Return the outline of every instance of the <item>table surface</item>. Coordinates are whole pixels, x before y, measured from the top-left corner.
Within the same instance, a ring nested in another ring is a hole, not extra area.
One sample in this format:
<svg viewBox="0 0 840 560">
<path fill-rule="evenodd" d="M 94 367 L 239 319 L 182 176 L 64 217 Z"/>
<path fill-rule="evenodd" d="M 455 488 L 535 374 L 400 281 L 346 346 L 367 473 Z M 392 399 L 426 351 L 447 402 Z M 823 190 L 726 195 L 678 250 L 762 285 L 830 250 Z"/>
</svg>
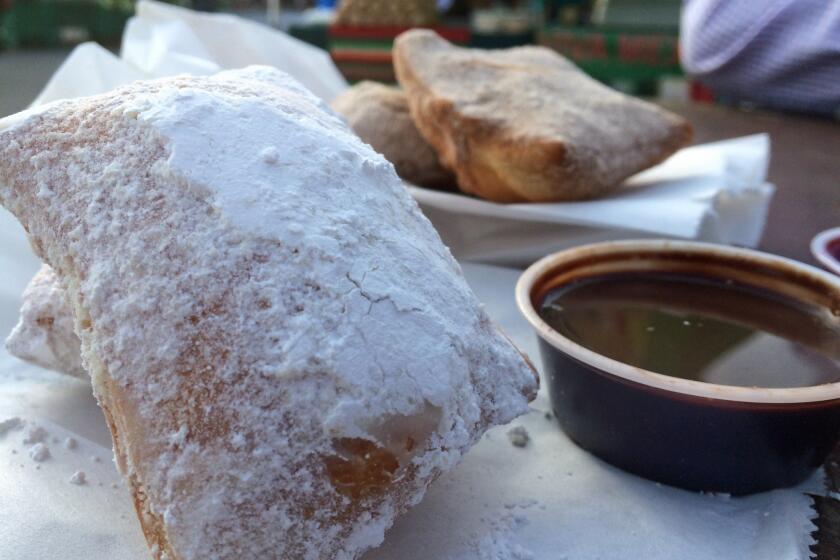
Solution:
<svg viewBox="0 0 840 560">
<path fill-rule="evenodd" d="M 694 127 L 696 144 L 762 132 L 770 133 L 772 148 L 768 180 L 776 185 L 777 191 L 772 202 L 764 235 L 760 246 L 762 250 L 816 265 L 809 248 L 810 239 L 820 231 L 840 225 L 840 124 L 834 121 L 784 114 L 748 111 L 711 105 L 690 103 L 665 103 L 666 107 L 688 119 Z M 818 528 L 814 535 L 817 543 L 812 549 L 820 560 L 834 560 L 840 558 L 840 500 L 815 496 L 815 507 L 819 515 L 816 524 Z M 827 461 L 828 485 L 833 492 L 840 492 L 840 445 Z"/>
</svg>

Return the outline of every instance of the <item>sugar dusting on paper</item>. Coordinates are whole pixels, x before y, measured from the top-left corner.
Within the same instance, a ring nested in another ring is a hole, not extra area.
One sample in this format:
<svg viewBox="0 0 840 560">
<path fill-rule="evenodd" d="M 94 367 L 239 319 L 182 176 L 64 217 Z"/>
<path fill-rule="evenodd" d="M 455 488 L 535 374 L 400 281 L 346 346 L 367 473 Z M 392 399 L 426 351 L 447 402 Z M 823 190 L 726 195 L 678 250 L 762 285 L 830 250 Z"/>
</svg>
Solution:
<svg viewBox="0 0 840 560">
<path fill-rule="evenodd" d="M 488 521 L 488 527 L 485 531 L 472 535 L 467 544 L 477 560 L 536 560 L 535 554 L 520 543 L 516 535 L 517 529 L 527 523 L 524 509 L 536 505 L 536 501 L 528 501 L 516 504 L 505 504 L 506 511 L 500 516 L 495 519 Z"/>
<path fill-rule="evenodd" d="M 507 432 L 507 436 L 510 442 L 513 446 L 522 448 L 527 446 L 530 441 L 530 435 L 524 426 L 517 426 L 512 428 Z"/>
<path fill-rule="evenodd" d="M 31 447 L 29 451 L 29 455 L 32 460 L 36 462 L 42 462 L 50 458 L 50 450 L 45 444 L 41 443 L 36 443 Z"/>
</svg>

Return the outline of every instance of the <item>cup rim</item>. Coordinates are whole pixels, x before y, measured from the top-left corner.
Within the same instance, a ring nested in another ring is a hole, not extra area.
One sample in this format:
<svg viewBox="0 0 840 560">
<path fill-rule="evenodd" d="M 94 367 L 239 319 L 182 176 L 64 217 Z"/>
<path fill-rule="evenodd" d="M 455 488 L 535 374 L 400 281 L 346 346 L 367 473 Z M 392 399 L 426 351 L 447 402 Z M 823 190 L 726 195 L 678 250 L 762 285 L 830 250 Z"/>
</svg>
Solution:
<svg viewBox="0 0 840 560">
<path fill-rule="evenodd" d="M 783 257 L 753 250 L 693 241 L 653 240 L 625 240 L 588 244 L 550 254 L 531 265 L 521 275 L 515 287 L 516 302 L 520 312 L 536 331 L 541 338 L 559 350 L 579 361 L 611 375 L 653 388 L 675 393 L 718 400 L 765 404 L 787 404 L 819 402 L 840 399 L 840 381 L 814 386 L 782 388 L 748 387 L 717 384 L 668 376 L 621 362 L 588 349 L 557 332 L 542 319 L 533 305 L 531 296 L 534 285 L 549 272 L 560 264 L 586 256 L 627 253 L 631 250 L 681 252 L 726 257 L 741 257 L 767 265 L 792 267 L 798 272 L 828 283 L 840 290 L 840 278 L 809 265 Z"/>
<path fill-rule="evenodd" d="M 829 253 L 828 248 L 829 244 L 833 241 L 840 242 L 840 227 L 835 227 L 823 231 L 819 233 L 811 240 L 810 249 L 813 256 L 824 266 L 830 271 L 840 276 L 840 262 Z"/>
</svg>

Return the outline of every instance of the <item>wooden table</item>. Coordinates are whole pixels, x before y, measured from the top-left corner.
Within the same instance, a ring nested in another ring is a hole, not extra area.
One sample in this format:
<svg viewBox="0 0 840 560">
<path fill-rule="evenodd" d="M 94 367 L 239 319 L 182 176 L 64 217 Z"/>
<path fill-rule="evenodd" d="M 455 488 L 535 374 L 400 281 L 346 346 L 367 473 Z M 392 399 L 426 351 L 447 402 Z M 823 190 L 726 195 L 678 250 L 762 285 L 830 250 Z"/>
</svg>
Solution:
<svg viewBox="0 0 840 560">
<path fill-rule="evenodd" d="M 777 188 L 770 210 L 760 249 L 811 264 L 818 265 L 809 250 L 810 239 L 819 231 L 840 225 L 840 122 L 806 117 L 763 112 L 751 112 L 705 104 L 670 104 L 664 106 L 688 119 L 694 126 L 696 144 L 762 132 L 770 133 L 772 149 L 768 178 Z M 840 560 L 840 500 L 815 496 L 815 506 L 819 515 L 814 536 L 818 543 L 811 548 L 819 560 Z M 829 458 L 826 466 L 829 490 L 840 492 L 840 445 Z"/>
</svg>

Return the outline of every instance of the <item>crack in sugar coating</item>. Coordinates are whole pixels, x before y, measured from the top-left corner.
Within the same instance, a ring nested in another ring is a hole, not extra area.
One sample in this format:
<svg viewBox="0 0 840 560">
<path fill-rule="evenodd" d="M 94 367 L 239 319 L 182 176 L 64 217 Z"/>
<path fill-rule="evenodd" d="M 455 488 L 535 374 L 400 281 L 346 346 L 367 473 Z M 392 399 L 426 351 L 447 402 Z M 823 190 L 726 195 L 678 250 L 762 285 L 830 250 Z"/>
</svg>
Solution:
<svg viewBox="0 0 840 560">
<path fill-rule="evenodd" d="M 113 433 L 118 464 L 129 481 L 146 537 L 156 557 L 183 560 L 206 558 L 355 558 L 380 541 L 396 515 L 417 502 L 436 475 L 453 467 L 489 424 L 503 423 L 524 412 L 537 387 L 532 369 L 482 312 L 455 263 L 388 164 L 354 136 L 340 120 L 298 84 L 279 72 L 256 68 L 205 78 L 179 78 L 137 83 L 102 96 L 57 104 L 0 133 L 0 200 L 23 222 L 40 256 L 55 269 L 74 309 L 84 362 Z"/>
</svg>

